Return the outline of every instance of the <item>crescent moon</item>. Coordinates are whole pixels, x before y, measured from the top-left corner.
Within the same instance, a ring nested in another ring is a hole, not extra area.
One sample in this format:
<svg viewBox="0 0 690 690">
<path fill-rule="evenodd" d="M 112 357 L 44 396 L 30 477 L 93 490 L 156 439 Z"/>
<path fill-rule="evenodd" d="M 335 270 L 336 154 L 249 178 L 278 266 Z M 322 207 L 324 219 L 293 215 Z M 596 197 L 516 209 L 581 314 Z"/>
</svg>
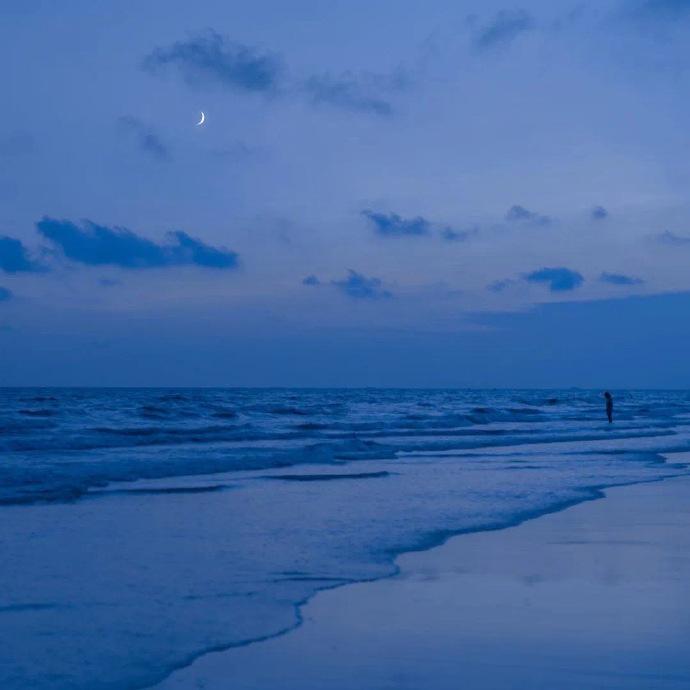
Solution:
<svg viewBox="0 0 690 690">
<path fill-rule="evenodd" d="M 200 126 L 204 124 L 206 117 L 205 119 L 205 114 L 202 110 L 201 113 L 201 117 L 198 123 L 196 123 L 196 126 Z"/>
</svg>

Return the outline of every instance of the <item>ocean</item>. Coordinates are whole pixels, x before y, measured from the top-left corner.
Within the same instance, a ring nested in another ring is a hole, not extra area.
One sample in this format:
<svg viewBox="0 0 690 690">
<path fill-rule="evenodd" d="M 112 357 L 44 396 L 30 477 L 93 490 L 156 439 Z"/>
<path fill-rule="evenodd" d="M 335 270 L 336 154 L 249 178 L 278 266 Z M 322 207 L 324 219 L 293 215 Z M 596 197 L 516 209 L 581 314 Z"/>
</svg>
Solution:
<svg viewBox="0 0 690 690">
<path fill-rule="evenodd" d="M 673 454 L 690 451 L 690 393 L 682 391 L 614 391 L 614 424 L 607 424 L 602 391 L 566 390 L 86 389 L 7 389 L 0 391 L 0 635 L 0 688 L 87 690 L 148 688 L 203 654 L 282 634 L 300 623 L 299 606 L 319 590 L 394 574 L 396 554 L 431 547 L 454 534 L 506 527 L 599 496 L 605 487 L 657 480 L 689 472 Z"/>
</svg>

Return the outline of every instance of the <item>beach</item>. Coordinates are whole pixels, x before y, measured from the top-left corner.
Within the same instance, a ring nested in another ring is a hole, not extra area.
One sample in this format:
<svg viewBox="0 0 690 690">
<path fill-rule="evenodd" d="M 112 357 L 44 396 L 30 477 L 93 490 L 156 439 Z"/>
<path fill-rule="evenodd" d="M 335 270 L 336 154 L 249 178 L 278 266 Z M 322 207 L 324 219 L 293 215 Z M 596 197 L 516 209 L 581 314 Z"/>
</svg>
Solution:
<svg viewBox="0 0 690 690">
<path fill-rule="evenodd" d="M 517 689 L 678 690 L 690 687 L 690 663 L 687 653 L 690 629 L 690 478 L 606 490 L 606 496 L 502 530 L 461 535 L 432 550 L 401 555 L 397 560 L 398 574 L 385 580 L 356 584 L 318 594 L 300 610 L 303 622 L 298 629 L 274 639 L 203 657 L 156 687 L 160 690 L 206 689 L 265 690 L 272 688 L 354 690 L 370 689 L 499 690 Z"/>
<path fill-rule="evenodd" d="M 687 531 L 687 485 L 674 478 L 688 475 L 690 397 L 682 392 L 640 391 L 618 396 L 615 424 L 606 422 L 599 391 L 532 391 L 221 389 L 4 389 L 2 395 L 0 487 L 0 687 L 7 690 L 144 690 L 164 683 L 178 687 L 349 687 L 449 688 L 461 672 L 466 686 L 484 688 L 477 679 L 507 667 L 500 689 L 520 669 L 530 677 L 517 687 L 534 687 L 541 673 L 553 687 L 568 687 L 575 665 L 584 673 L 600 673 L 603 653 L 617 667 L 630 657 L 628 648 L 609 649 L 610 641 L 640 641 L 633 659 L 649 677 L 684 678 L 673 650 L 689 641 L 687 632 L 668 611 L 669 601 L 679 617 L 688 618 L 685 586 L 662 567 L 675 562 L 685 577 L 684 547 L 667 558 L 675 528 Z M 665 637 L 663 654 L 636 625 L 649 619 Z M 605 557 L 611 585 L 602 590 L 594 564 Z M 608 625 L 606 607 L 618 599 L 620 626 Z M 573 619 L 564 602 L 581 614 L 578 626 L 558 628 Z M 571 592 L 566 574 L 582 571 L 582 580 Z M 550 677 L 539 658 L 550 658 Z"/>
</svg>

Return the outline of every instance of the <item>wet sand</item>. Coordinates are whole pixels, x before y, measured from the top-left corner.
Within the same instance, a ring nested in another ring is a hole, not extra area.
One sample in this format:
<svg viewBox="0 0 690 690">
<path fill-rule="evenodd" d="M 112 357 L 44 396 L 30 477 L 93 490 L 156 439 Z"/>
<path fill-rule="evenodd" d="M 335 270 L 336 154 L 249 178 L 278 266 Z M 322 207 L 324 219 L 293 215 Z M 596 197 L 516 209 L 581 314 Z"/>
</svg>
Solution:
<svg viewBox="0 0 690 690">
<path fill-rule="evenodd" d="M 398 557 L 399 573 L 393 578 L 320 592 L 300 610 L 304 624 L 283 636 L 222 652 L 207 654 L 158 685 L 158 689 L 250 690 L 524 690 L 679 690 L 690 686 L 690 481 L 689 477 L 607 490 L 605 499 L 591 501 L 502 530 L 456 536 L 440 547 Z"/>
</svg>

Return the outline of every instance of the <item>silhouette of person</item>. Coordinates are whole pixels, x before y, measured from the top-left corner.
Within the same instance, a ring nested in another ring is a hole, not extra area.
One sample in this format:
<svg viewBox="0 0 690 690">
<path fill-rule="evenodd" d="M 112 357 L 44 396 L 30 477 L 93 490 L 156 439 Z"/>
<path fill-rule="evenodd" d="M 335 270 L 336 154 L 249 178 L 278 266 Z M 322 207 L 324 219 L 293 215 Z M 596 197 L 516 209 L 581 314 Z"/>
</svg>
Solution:
<svg viewBox="0 0 690 690">
<path fill-rule="evenodd" d="M 606 412 L 608 419 L 609 423 L 612 423 L 613 417 L 613 400 L 612 395 L 607 390 L 604 394 L 606 401 Z"/>
</svg>

